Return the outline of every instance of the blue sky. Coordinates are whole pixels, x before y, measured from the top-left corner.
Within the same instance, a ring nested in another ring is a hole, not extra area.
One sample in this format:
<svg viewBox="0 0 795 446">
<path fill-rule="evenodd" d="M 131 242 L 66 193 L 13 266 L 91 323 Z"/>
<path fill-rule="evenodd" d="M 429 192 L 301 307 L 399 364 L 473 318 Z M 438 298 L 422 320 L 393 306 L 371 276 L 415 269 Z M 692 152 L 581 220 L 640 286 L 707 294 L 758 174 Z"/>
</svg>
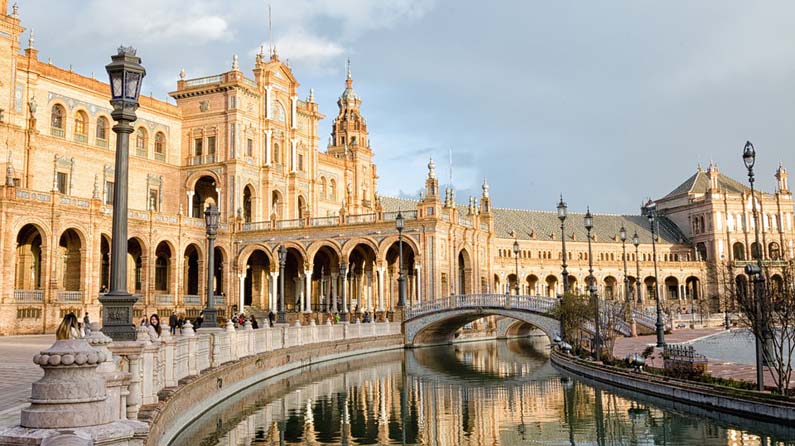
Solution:
<svg viewBox="0 0 795 446">
<path fill-rule="evenodd" d="M 448 152 L 453 152 L 453 182 L 462 203 L 470 193 L 479 195 L 483 176 L 488 178 L 495 206 L 552 211 L 562 191 L 573 211 L 590 207 L 598 212 L 635 213 L 646 196 L 661 197 L 695 172 L 698 163 L 717 162 L 723 173 L 745 180 L 740 153 L 747 138 L 756 145 L 758 186 L 774 190 L 773 172 L 780 161 L 795 169 L 795 89 L 795 27 L 791 26 L 795 3 L 787 2 L 707 1 L 502 1 L 498 2 L 410 0 L 272 0 L 273 36 L 281 58 L 289 60 L 299 81 L 302 98 L 313 87 L 322 112 L 330 117 L 321 123 L 320 133 L 329 134 L 337 98 L 343 90 L 345 58 L 351 57 L 355 88 L 362 98 L 377 160 L 380 194 L 415 196 L 423 184 L 429 155 L 436 159 L 438 176 L 447 181 Z M 128 1 L 122 10 L 116 1 L 19 0 L 22 25 L 34 29 L 41 58 L 83 74 L 105 78 L 104 66 L 119 43 L 136 46 L 148 71 L 144 91 L 162 99 L 174 88 L 181 68 L 192 78 L 229 70 L 233 54 L 239 54 L 241 69 L 249 74 L 258 47 L 267 41 L 267 1 L 154 0 Z"/>
</svg>

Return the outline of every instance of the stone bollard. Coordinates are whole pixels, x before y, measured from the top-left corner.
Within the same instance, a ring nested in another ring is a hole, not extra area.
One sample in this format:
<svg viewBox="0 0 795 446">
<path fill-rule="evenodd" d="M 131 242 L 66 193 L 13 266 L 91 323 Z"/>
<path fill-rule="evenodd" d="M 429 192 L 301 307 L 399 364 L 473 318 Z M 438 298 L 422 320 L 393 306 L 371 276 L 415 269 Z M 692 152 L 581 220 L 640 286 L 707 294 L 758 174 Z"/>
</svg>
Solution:
<svg viewBox="0 0 795 446">
<path fill-rule="evenodd" d="M 93 348 L 105 354 L 105 361 L 99 364 L 96 371 L 104 376 L 106 382 L 107 400 L 107 410 L 112 413 L 112 419 L 126 419 L 126 398 L 128 393 L 127 388 L 130 381 L 130 374 L 119 370 L 117 364 L 114 362 L 112 353 L 107 347 L 113 342 L 112 339 L 102 333 L 98 322 L 93 322 L 90 326 L 90 333 L 86 339 Z"/>
<path fill-rule="evenodd" d="M 85 339 L 57 340 L 49 349 L 34 356 L 33 361 L 44 369 L 44 377 L 33 383 L 29 408 L 22 410 L 20 423 L 22 427 L 40 429 L 71 428 L 100 425 L 115 421 L 107 409 L 105 379 L 96 371 L 98 366 L 106 360 L 105 353 L 92 348 Z"/>
<path fill-rule="evenodd" d="M 182 336 L 187 337 L 193 337 L 195 336 L 195 332 L 192 324 L 190 320 L 186 320 L 183 326 L 182 335 Z"/>
</svg>

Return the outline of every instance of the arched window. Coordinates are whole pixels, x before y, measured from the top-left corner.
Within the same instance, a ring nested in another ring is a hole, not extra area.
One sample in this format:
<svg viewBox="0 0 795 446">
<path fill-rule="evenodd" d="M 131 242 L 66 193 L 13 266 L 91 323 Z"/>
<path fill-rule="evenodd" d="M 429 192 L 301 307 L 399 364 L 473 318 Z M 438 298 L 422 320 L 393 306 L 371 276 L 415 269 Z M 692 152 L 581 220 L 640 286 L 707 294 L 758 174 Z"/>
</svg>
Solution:
<svg viewBox="0 0 795 446">
<path fill-rule="evenodd" d="M 165 255 L 161 255 L 156 258 L 155 285 L 155 289 L 159 291 L 164 291 L 168 289 L 168 269 L 169 259 Z"/>
<path fill-rule="evenodd" d="M 281 104 L 281 103 L 277 101 L 273 101 L 271 108 L 271 115 L 277 122 L 285 123 L 286 117 L 285 108 Z"/>
<path fill-rule="evenodd" d="M 741 261 L 745 260 L 745 247 L 743 243 L 739 242 L 735 242 L 732 247 L 733 255 L 734 260 L 738 260 Z"/>
<path fill-rule="evenodd" d="M 96 144 L 100 146 L 107 147 L 108 143 L 107 141 L 108 137 L 108 122 L 107 118 L 101 116 L 97 120 L 95 136 L 96 140 Z"/>
<path fill-rule="evenodd" d="M 157 132 L 155 136 L 155 157 L 160 160 L 164 160 L 165 156 L 166 143 L 164 134 L 161 132 Z"/>
<path fill-rule="evenodd" d="M 768 254 L 771 260 L 779 260 L 780 256 L 780 248 L 778 243 L 777 242 L 773 242 L 769 244 L 768 250 Z"/>
<path fill-rule="evenodd" d="M 279 159 L 279 152 L 280 152 L 278 143 L 274 143 L 273 146 L 273 162 L 277 164 L 280 162 Z"/>
<path fill-rule="evenodd" d="M 64 137 L 65 125 L 65 109 L 60 104 L 56 104 L 52 107 L 51 114 L 51 133 L 53 136 Z"/>
<path fill-rule="evenodd" d="M 326 192 L 326 179 L 325 177 L 321 177 L 320 181 L 319 190 L 319 194 L 321 198 L 325 198 Z"/>
<path fill-rule="evenodd" d="M 143 127 L 139 127 L 136 132 L 135 141 L 136 153 L 138 156 L 147 157 L 147 136 L 146 131 Z"/>
<path fill-rule="evenodd" d="M 337 199 L 336 187 L 336 183 L 335 179 L 331 179 L 329 185 L 329 197 L 332 201 Z"/>
<path fill-rule="evenodd" d="M 81 110 L 75 114 L 74 123 L 74 137 L 75 141 L 82 142 L 86 142 L 87 138 L 88 130 L 88 119 L 86 113 Z"/>
</svg>

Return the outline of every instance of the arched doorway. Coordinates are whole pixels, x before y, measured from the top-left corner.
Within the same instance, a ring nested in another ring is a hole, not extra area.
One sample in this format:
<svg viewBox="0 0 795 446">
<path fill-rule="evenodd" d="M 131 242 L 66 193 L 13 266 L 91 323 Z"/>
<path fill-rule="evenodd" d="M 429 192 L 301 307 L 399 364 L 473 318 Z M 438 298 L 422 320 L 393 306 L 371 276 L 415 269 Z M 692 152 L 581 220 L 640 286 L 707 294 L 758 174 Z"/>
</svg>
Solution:
<svg viewBox="0 0 795 446">
<path fill-rule="evenodd" d="M 59 289 L 66 291 L 79 291 L 81 288 L 81 256 L 81 251 L 82 245 L 80 237 L 74 229 L 68 229 L 62 233 L 59 241 L 58 254 L 61 264 L 59 282 Z"/>
<path fill-rule="evenodd" d="M 40 290 L 42 287 L 42 277 L 44 253 L 42 249 L 42 236 L 38 229 L 32 224 L 26 224 L 19 232 L 17 238 L 15 273 L 15 290 Z"/>
<path fill-rule="evenodd" d="M 200 258 L 199 248 L 194 244 L 189 244 L 184 253 L 183 270 L 183 282 L 186 295 L 195 296 L 199 296 L 200 294 L 199 288 L 200 278 L 199 268 Z"/>
<path fill-rule="evenodd" d="M 685 284 L 686 298 L 690 300 L 697 300 L 701 298 L 700 282 L 699 278 L 694 276 L 690 276 L 686 278 Z"/>
<path fill-rule="evenodd" d="M 498 274 L 494 274 L 493 281 L 493 285 L 492 292 L 495 293 L 501 293 L 502 290 L 501 285 L 501 281 Z"/>
<path fill-rule="evenodd" d="M 284 305 L 285 311 L 301 311 L 301 299 L 304 293 L 304 256 L 298 249 L 292 247 L 287 248 L 284 275 L 284 289 L 285 293 L 284 300 Z"/>
<path fill-rule="evenodd" d="M 374 297 L 377 297 L 375 288 L 377 284 L 374 277 L 376 250 L 367 243 L 358 243 L 349 254 L 347 276 L 347 302 L 351 310 L 362 312 L 366 310 L 372 312 L 374 308 Z M 408 259 L 407 249 L 404 244 L 404 271 L 406 282 L 406 304 L 409 305 L 410 287 L 409 270 L 406 266 Z M 393 305 L 397 305 L 398 289 L 396 285 L 395 290 Z M 398 274 L 397 266 L 395 269 L 394 281 L 397 285 Z"/>
<path fill-rule="evenodd" d="M 315 254 L 313 258 L 312 283 L 312 287 L 311 303 L 313 311 L 325 312 L 337 312 L 339 308 L 337 300 L 338 286 L 337 280 L 339 271 L 339 257 L 336 251 L 332 248 L 328 246 L 322 246 Z"/>
<path fill-rule="evenodd" d="M 579 282 L 576 276 L 569 274 L 568 277 L 568 288 L 570 293 L 579 294 L 580 290 L 579 289 Z"/>
<path fill-rule="evenodd" d="M 508 294 L 520 294 L 521 290 L 520 289 L 517 293 L 517 288 L 518 284 L 517 277 L 516 275 L 512 273 L 507 276 L 508 290 Z"/>
<path fill-rule="evenodd" d="M 127 280 L 128 288 L 133 291 L 133 294 L 140 294 L 144 288 L 143 285 L 144 278 L 143 269 L 143 255 L 144 251 L 142 243 L 136 238 L 132 238 L 128 240 L 127 253 Z"/>
<path fill-rule="evenodd" d="M 283 219 L 283 204 L 282 200 L 281 195 L 277 190 L 273 190 L 271 194 L 271 217 L 277 219 Z"/>
<path fill-rule="evenodd" d="M 657 298 L 656 293 L 656 281 L 654 277 L 648 276 L 644 281 L 644 283 L 646 290 L 647 301 Z"/>
<path fill-rule="evenodd" d="M 785 291 L 784 288 L 784 282 L 782 276 L 778 274 L 773 274 L 770 279 L 770 284 L 771 292 L 774 296 Z M 772 258 L 772 251 L 771 256 Z"/>
<path fill-rule="evenodd" d="M 743 261 L 746 259 L 745 245 L 741 242 L 735 242 L 732 246 L 732 251 L 734 260 Z"/>
<path fill-rule="evenodd" d="M 278 308 L 272 299 L 265 299 L 270 296 L 268 274 L 271 268 L 270 259 L 264 251 L 257 249 L 250 254 L 246 262 L 246 275 L 244 281 L 244 306 L 253 306 L 277 312 Z"/>
<path fill-rule="evenodd" d="M 192 206 L 192 218 L 204 218 L 204 212 L 209 203 L 218 204 L 218 196 L 217 187 L 218 187 L 214 178 L 210 176 L 203 176 L 194 184 L 194 190 Z"/>
<path fill-rule="evenodd" d="M 744 275 L 738 275 L 735 277 L 735 281 L 737 300 L 741 300 L 745 301 L 749 295 L 750 291 L 747 277 Z"/>
<path fill-rule="evenodd" d="M 296 214 L 298 219 L 302 219 L 305 218 L 308 209 L 307 208 L 306 199 L 305 201 L 304 197 L 299 195 L 297 202 L 297 212 Z"/>
<path fill-rule="evenodd" d="M 155 291 L 156 291 L 162 294 L 171 294 L 171 272 L 172 258 L 173 256 L 171 248 L 167 242 L 163 241 L 158 244 L 155 251 Z"/>
<path fill-rule="evenodd" d="M 705 261 L 709 260 L 708 258 L 706 245 L 702 242 L 700 242 L 696 244 L 696 260 L 699 261 Z"/>
<path fill-rule="evenodd" d="M 223 250 L 219 247 L 215 246 L 214 251 L 213 265 L 214 271 L 213 290 L 214 296 L 226 296 L 224 289 L 224 259 Z"/>
<path fill-rule="evenodd" d="M 470 256 L 466 249 L 462 249 L 458 255 L 458 261 L 457 288 L 456 292 L 460 294 L 472 294 L 472 266 Z"/>
<path fill-rule="evenodd" d="M 613 300 L 618 297 L 617 280 L 614 276 L 607 276 L 604 280 L 604 294 L 605 298 Z"/>
<path fill-rule="evenodd" d="M 531 274 L 526 277 L 526 281 L 528 292 L 528 294 L 533 295 L 539 295 L 538 283 L 539 285 L 539 279 L 535 274 Z"/>
<path fill-rule="evenodd" d="M 546 285 L 545 296 L 548 297 L 556 297 L 557 292 L 558 280 L 556 276 L 552 275 L 548 275 L 545 280 Z"/>
<path fill-rule="evenodd" d="M 243 216 L 244 222 L 248 223 L 252 221 L 253 216 L 252 211 L 253 189 L 249 184 L 244 188 L 243 197 Z"/>
<path fill-rule="evenodd" d="M 665 287 L 665 295 L 666 299 L 673 300 L 678 300 L 680 296 L 679 295 L 679 286 L 678 279 L 672 276 L 668 276 L 664 281 Z"/>
<path fill-rule="evenodd" d="M 776 242 L 771 242 L 768 246 L 768 254 L 770 259 L 773 260 L 779 260 L 781 256 L 781 250 L 779 244 Z"/>
<path fill-rule="evenodd" d="M 111 244 L 110 239 L 106 234 L 102 234 L 100 241 L 100 275 L 99 292 L 104 293 L 108 291 L 110 286 L 110 246 Z"/>
</svg>

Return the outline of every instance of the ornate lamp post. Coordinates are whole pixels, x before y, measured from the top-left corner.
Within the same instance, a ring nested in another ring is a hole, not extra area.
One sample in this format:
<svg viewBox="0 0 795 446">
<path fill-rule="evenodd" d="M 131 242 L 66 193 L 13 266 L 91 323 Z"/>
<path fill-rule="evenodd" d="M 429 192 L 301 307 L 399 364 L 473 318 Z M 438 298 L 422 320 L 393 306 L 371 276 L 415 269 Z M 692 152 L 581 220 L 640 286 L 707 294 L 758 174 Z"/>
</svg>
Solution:
<svg viewBox="0 0 795 446">
<path fill-rule="evenodd" d="M 743 150 L 743 161 L 748 171 L 748 175 L 751 191 L 752 211 L 754 226 L 755 241 L 754 245 L 756 249 L 752 249 L 752 256 L 756 259 L 756 264 L 748 264 L 745 268 L 745 272 L 753 282 L 755 321 L 757 325 L 755 347 L 756 353 L 757 390 L 764 390 L 764 348 L 765 337 L 763 332 L 764 326 L 762 319 L 763 317 L 762 299 L 764 298 L 764 289 L 765 285 L 762 273 L 762 258 L 761 246 L 759 242 L 759 226 L 754 187 L 754 174 L 753 169 L 755 162 L 755 148 L 751 142 L 747 141 Z"/>
<path fill-rule="evenodd" d="M 278 314 L 277 322 L 281 324 L 286 323 L 284 307 L 285 298 L 284 283 L 285 269 L 287 257 L 287 251 L 284 245 L 280 245 L 277 250 L 279 266 L 279 291 Z"/>
<path fill-rule="evenodd" d="M 207 282 L 206 299 L 207 305 L 204 311 L 205 315 L 205 326 L 209 328 L 213 328 L 217 327 L 217 311 L 215 306 L 214 295 L 214 243 L 218 229 L 220 212 L 215 204 L 211 204 L 205 209 L 206 230 L 208 245 L 207 268 Z"/>
<path fill-rule="evenodd" d="M 405 221 L 400 210 L 395 220 L 396 228 L 399 234 L 399 274 L 398 278 L 399 296 L 397 306 L 402 308 L 405 304 L 406 296 L 406 289 L 405 278 L 403 268 L 403 258 L 402 235 L 405 225 Z"/>
<path fill-rule="evenodd" d="M 642 209 L 646 214 L 649 221 L 652 237 L 653 257 L 655 288 L 656 310 L 656 321 L 655 325 L 656 329 L 657 345 L 659 347 L 665 347 L 664 332 L 664 327 L 662 315 L 658 278 L 656 256 L 656 234 L 655 230 L 656 224 L 656 203 L 649 200 Z"/>
<path fill-rule="evenodd" d="M 627 306 L 626 313 L 626 318 L 628 321 L 631 305 L 630 306 L 629 286 L 629 280 L 627 270 L 627 262 L 626 247 L 627 233 L 625 227 L 622 225 L 619 231 L 619 236 L 622 242 L 622 255 L 623 259 L 624 279 L 624 286 L 625 302 Z"/>
<path fill-rule="evenodd" d="M 515 260 L 515 287 L 516 295 L 519 295 L 519 287 L 518 264 L 518 256 L 520 249 L 519 245 L 517 240 L 515 240 L 513 244 L 513 252 Z"/>
<path fill-rule="evenodd" d="M 103 332 L 115 341 L 135 341 L 136 333 L 132 320 L 133 306 L 137 299 L 127 291 L 128 197 L 128 169 L 129 135 L 134 131 L 131 123 L 137 120 L 136 112 L 142 81 L 146 73 L 144 68 L 140 65 L 141 59 L 136 56 L 136 50 L 131 47 L 120 47 L 117 54 L 111 57 L 113 61 L 105 67 L 110 79 L 112 112 L 111 116 L 118 123 L 112 127 L 116 135 L 115 182 L 112 221 L 111 264 L 110 291 L 98 298 L 103 306 Z"/>
<path fill-rule="evenodd" d="M 569 292 L 569 287 L 567 265 L 567 254 L 565 241 L 566 237 L 565 230 L 565 221 L 567 217 L 567 206 L 561 195 L 557 208 L 558 213 L 558 217 L 561 222 L 561 226 L 562 260 L 562 274 L 564 295 Z"/>
<path fill-rule="evenodd" d="M 632 242 L 635 248 L 636 254 L 635 258 L 636 260 L 636 277 L 637 303 L 642 305 L 641 285 L 640 278 L 639 255 L 639 245 L 640 243 L 638 234 L 635 232 L 632 238 Z"/>
<path fill-rule="evenodd" d="M 594 329 L 595 333 L 594 338 L 594 358 L 598 360 L 601 347 L 600 324 L 600 315 L 599 302 L 597 294 L 597 288 L 595 283 L 595 279 L 593 275 L 593 262 L 591 242 L 591 231 L 593 227 L 593 218 L 588 207 L 588 209 L 584 217 L 584 225 L 587 231 L 588 245 L 589 275 L 589 294 L 594 303 Z"/>
</svg>

